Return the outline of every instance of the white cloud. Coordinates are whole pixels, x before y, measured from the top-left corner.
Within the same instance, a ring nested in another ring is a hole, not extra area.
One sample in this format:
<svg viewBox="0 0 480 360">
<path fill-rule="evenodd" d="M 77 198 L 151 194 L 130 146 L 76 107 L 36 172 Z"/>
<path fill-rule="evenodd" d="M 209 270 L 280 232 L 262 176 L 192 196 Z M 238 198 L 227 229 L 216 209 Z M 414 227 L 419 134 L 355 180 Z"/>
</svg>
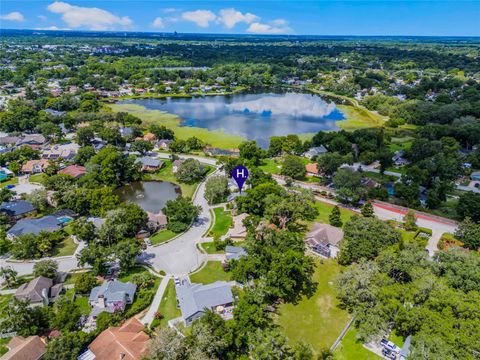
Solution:
<svg viewBox="0 0 480 360">
<path fill-rule="evenodd" d="M 224 25 L 229 29 L 233 28 L 237 23 L 243 22 L 247 24 L 250 24 L 255 21 L 259 20 L 259 17 L 251 13 L 246 13 L 244 14 L 238 11 L 233 8 L 228 8 L 220 10 L 217 20 Z"/>
<path fill-rule="evenodd" d="M 195 23 L 200 27 L 206 28 L 208 27 L 210 22 L 215 20 L 216 19 L 216 15 L 212 12 L 208 10 L 198 10 L 194 11 L 186 12 L 182 13 L 182 18 L 185 20 L 190 21 Z"/>
<path fill-rule="evenodd" d="M 165 24 L 162 18 L 160 17 L 156 17 L 153 22 L 152 25 L 157 28 L 164 28 L 165 26 Z"/>
<path fill-rule="evenodd" d="M 44 15 L 38 15 L 38 18 L 42 21 L 46 21 L 47 19 L 48 18 Z"/>
<path fill-rule="evenodd" d="M 106 30 L 113 29 L 118 26 L 125 27 L 131 26 L 133 22 L 128 16 L 120 17 L 117 16 L 108 11 L 94 7 L 83 7 L 72 5 L 68 3 L 60 1 L 55 1 L 46 8 L 53 13 L 62 14 L 62 18 L 69 27 L 74 28 L 86 28 L 92 30 Z"/>
<path fill-rule="evenodd" d="M 289 27 L 287 21 L 281 19 L 277 19 L 268 24 L 256 22 L 253 23 L 248 27 L 247 32 L 251 33 L 260 34 L 288 34 L 293 33 L 293 29 Z"/>
<path fill-rule="evenodd" d="M 33 29 L 35 30 L 70 30 L 72 29 L 66 28 L 60 28 L 56 26 L 50 26 L 48 27 L 41 27 Z"/>
<path fill-rule="evenodd" d="M 1 15 L 0 18 L 2 20 L 14 21 L 21 22 L 25 20 L 24 16 L 19 12 L 15 11 L 13 12 L 11 12 L 5 15 Z"/>
</svg>

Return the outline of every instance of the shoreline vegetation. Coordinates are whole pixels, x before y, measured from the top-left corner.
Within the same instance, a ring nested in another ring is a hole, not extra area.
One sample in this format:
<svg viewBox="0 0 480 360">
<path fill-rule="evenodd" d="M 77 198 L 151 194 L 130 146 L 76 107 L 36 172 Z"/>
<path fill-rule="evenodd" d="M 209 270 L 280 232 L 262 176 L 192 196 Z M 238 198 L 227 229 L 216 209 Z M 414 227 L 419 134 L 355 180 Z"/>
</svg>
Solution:
<svg viewBox="0 0 480 360">
<path fill-rule="evenodd" d="M 225 149 L 230 149 L 237 148 L 240 143 L 247 140 L 240 136 L 226 133 L 223 129 L 215 130 L 210 130 L 205 128 L 181 126 L 182 119 L 177 115 L 157 110 L 151 110 L 141 105 L 135 104 L 118 104 L 117 101 L 129 99 L 152 99 L 179 98 L 191 98 L 201 96 L 227 96 L 247 90 L 244 88 L 241 89 L 226 93 L 186 94 L 149 94 L 135 95 L 124 97 L 107 99 L 107 105 L 113 112 L 127 112 L 140 118 L 147 125 L 154 123 L 165 126 L 173 130 L 179 139 L 184 139 L 194 136 L 214 147 Z M 374 113 L 359 105 L 355 99 L 316 89 L 308 88 L 306 91 L 335 101 L 337 107 L 344 115 L 346 119 L 337 122 L 338 127 L 343 130 L 350 131 L 365 128 L 382 126 L 386 118 Z M 302 141 L 308 140 L 312 138 L 315 133 L 305 133 L 301 134 L 297 134 Z M 294 88 L 289 89 L 300 90 Z"/>
</svg>

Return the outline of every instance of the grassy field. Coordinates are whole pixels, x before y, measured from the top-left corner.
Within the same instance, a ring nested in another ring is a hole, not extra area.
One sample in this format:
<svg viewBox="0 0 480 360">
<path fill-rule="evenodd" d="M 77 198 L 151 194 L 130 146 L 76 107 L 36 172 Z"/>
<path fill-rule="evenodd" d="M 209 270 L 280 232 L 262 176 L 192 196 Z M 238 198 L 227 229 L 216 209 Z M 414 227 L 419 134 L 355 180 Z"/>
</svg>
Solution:
<svg viewBox="0 0 480 360">
<path fill-rule="evenodd" d="M 214 242 L 208 242 L 204 243 L 200 243 L 202 244 L 200 246 L 204 249 L 207 254 L 214 254 L 221 253 L 225 253 L 225 251 L 223 250 L 217 250 L 214 244 Z"/>
<path fill-rule="evenodd" d="M 169 240 L 173 238 L 179 234 L 173 232 L 173 231 L 167 229 L 163 229 L 158 232 L 151 237 L 150 236 L 150 240 L 154 245 L 156 244 L 160 244 Z"/>
<path fill-rule="evenodd" d="M 354 359 L 363 360 L 380 360 L 381 358 L 372 352 L 363 347 L 362 343 L 357 341 L 356 336 L 356 331 L 354 327 L 350 327 L 350 328 L 334 352 L 334 360 L 350 360 Z"/>
<path fill-rule="evenodd" d="M 342 129 L 348 131 L 353 131 L 359 129 L 365 128 L 376 127 L 381 126 L 384 122 L 384 118 L 377 114 L 373 113 L 366 109 L 349 105 L 337 105 L 337 107 L 344 115 L 346 119 L 342 121 L 338 121 L 336 124 Z"/>
<path fill-rule="evenodd" d="M 269 158 L 267 159 L 263 159 L 263 163 L 259 168 L 263 171 L 267 173 L 274 174 L 280 174 L 282 161 L 281 158 Z"/>
<path fill-rule="evenodd" d="M 175 136 L 180 139 L 186 139 L 194 136 L 214 147 L 225 149 L 237 148 L 240 143 L 246 139 L 239 136 L 228 134 L 220 130 L 211 131 L 207 129 L 194 127 L 180 126 L 181 119 L 178 116 L 157 110 L 149 110 L 142 106 L 134 104 L 109 104 L 110 108 L 115 112 L 127 112 L 140 118 L 147 125 L 154 123 L 165 126 L 175 131 Z"/>
<path fill-rule="evenodd" d="M 348 313 L 337 306 L 337 301 L 334 294 L 333 283 L 340 272 L 341 268 L 335 261 L 331 259 L 322 261 L 316 258 L 316 269 L 312 279 L 318 284 L 316 290 L 311 298 L 304 297 L 296 304 L 285 304 L 280 306 L 278 310 L 279 316 L 275 319 L 276 323 L 282 327 L 284 333 L 288 338 L 290 343 L 305 342 L 311 345 L 314 351 L 318 354 L 324 349 L 329 348 L 334 342 L 348 322 L 350 317 Z"/>
<path fill-rule="evenodd" d="M 0 183 L 0 186 L 3 187 L 10 185 L 17 185 L 18 183 L 18 177 L 13 177 L 9 179 Z"/>
<path fill-rule="evenodd" d="M 169 280 L 168 284 L 160 304 L 158 310 L 163 316 L 162 319 L 154 319 L 151 325 L 151 329 L 159 326 L 162 327 L 167 325 L 169 320 L 176 318 L 181 316 L 181 311 L 177 307 L 176 293 L 175 289 L 174 280 Z"/>
<path fill-rule="evenodd" d="M 220 237 L 226 234 L 233 223 L 233 219 L 230 212 L 225 210 L 221 207 L 217 207 L 213 209 L 215 216 L 215 222 L 213 226 L 209 231 L 209 235 L 215 238 Z"/>
<path fill-rule="evenodd" d="M 176 178 L 172 171 L 172 162 L 168 160 L 161 160 L 165 162 L 164 166 L 157 172 L 149 174 L 145 174 L 145 179 L 152 180 L 157 180 L 175 183 L 181 188 L 182 196 L 187 197 L 192 197 L 195 191 L 198 184 L 187 184 L 179 182 Z"/>
<path fill-rule="evenodd" d="M 328 224 L 329 222 L 329 216 L 334 206 L 333 205 L 318 201 L 316 201 L 315 206 L 318 210 L 319 211 L 319 215 L 317 217 L 314 221 Z M 350 210 L 340 207 L 341 216 L 341 220 L 342 220 L 344 224 L 349 220 L 352 215 L 356 214 L 356 213 Z"/>
<path fill-rule="evenodd" d="M 75 304 L 79 309 L 82 315 L 89 315 L 92 309 L 90 305 L 89 304 L 89 298 L 86 296 L 76 296 L 74 302 Z"/>
<path fill-rule="evenodd" d="M 44 184 L 48 176 L 47 175 L 43 173 L 38 173 L 40 174 L 35 174 L 30 176 L 29 179 L 29 181 L 33 183 L 37 183 Z"/>
<path fill-rule="evenodd" d="M 69 235 L 63 241 L 54 247 L 53 252 L 53 256 L 57 257 L 64 256 L 68 256 L 73 255 L 77 247 L 77 246 Z"/>
<path fill-rule="evenodd" d="M 207 284 L 215 282 L 220 280 L 227 281 L 231 281 L 231 274 L 224 271 L 221 265 L 221 261 L 209 261 L 200 271 L 190 276 L 191 283 L 200 283 Z"/>
</svg>

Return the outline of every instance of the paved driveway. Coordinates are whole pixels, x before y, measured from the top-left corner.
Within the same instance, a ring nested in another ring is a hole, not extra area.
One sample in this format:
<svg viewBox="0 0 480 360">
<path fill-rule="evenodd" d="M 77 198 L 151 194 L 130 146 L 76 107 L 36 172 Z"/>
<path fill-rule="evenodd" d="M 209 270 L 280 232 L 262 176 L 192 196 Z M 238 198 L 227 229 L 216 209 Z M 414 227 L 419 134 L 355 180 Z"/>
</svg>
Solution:
<svg viewBox="0 0 480 360">
<path fill-rule="evenodd" d="M 181 276 L 185 275 L 200 267 L 202 263 L 206 260 L 206 256 L 197 249 L 196 244 L 201 242 L 202 236 L 206 233 L 210 226 L 212 219 L 210 212 L 210 207 L 204 197 L 205 187 L 205 182 L 202 182 L 199 186 L 193 200 L 193 204 L 202 206 L 202 210 L 198 220 L 193 225 L 190 229 L 175 239 L 167 243 L 157 246 L 148 247 L 138 260 L 152 266 L 157 272 L 162 270 L 169 274 Z M 215 172 L 208 176 L 218 173 Z"/>
</svg>

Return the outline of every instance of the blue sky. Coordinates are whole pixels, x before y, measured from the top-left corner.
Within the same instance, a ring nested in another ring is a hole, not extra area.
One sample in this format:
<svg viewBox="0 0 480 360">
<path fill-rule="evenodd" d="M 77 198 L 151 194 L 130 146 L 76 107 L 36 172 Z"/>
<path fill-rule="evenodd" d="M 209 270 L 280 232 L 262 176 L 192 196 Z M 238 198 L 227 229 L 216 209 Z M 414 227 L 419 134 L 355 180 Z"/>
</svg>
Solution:
<svg viewBox="0 0 480 360">
<path fill-rule="evenodd" d="M 113 30 L 204 33 L 301 34 L 324 35 L 403 35 L 446 36 L 480 36 L 480 1 L 412 1 L 319 1 L 291 1 L 269 0 L 245 1 L 220 1 L 108 0 L 100 1 L 82 0 L 49 1 L 41 0 L 1 0 L 0 9 L 0 27 L 15 29 L 61 29 L 84 30 Z"/>
</svg>

